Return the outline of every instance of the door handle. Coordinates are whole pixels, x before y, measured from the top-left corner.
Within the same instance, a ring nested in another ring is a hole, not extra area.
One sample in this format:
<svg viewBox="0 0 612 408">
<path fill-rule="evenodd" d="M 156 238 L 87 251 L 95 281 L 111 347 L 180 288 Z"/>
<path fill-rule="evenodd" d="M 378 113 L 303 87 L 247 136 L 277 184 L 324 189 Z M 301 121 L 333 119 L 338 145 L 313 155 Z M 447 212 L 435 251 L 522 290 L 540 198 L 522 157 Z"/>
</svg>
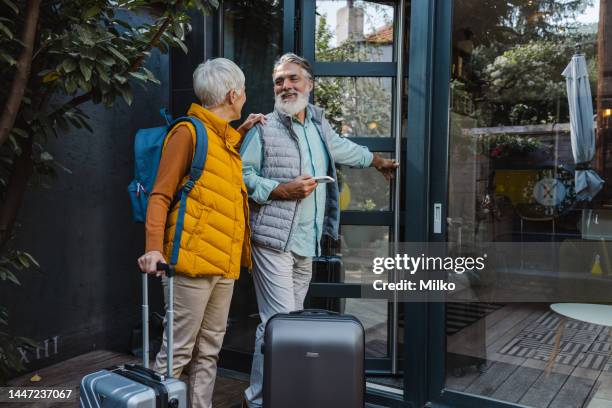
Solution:
<svg viewBox="0 0 612 408">
<path fill-rule="evenodd" d="M 434 203 L 433 214 L 433 233 L 437 234 L 441 234 L 442 232 L 442 203 Z"/>
</svg>

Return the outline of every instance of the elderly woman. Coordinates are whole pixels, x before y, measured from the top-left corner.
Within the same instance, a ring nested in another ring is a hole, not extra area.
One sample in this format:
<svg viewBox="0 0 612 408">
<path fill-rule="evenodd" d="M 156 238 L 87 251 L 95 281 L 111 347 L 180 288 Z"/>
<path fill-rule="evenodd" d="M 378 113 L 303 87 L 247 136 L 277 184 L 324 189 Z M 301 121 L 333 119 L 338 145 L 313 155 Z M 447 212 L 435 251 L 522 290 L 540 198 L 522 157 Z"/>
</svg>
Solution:
<svg viewBox="0 0 612 408">
<path fill-rule="evenodd" d="M 250 115 L 243 125 L 236 130 L 230 126 L 229 122 L 239 119 L 246 99 L 244 74 L 232 61 L 219 57 L 198 66 L 193 75 L 194 90 L 202 105 L 192 104 L 187 114 L 201 120 L 206 128 L 209 140 L 208 155 L 203 173 L 188 197 L 187 208 L 176 271 L 174 295 L 174 376 L 178 378 L 185 366 L 189 364 L 189 398 L 191 407 L 211 408 L 218 356 L 224 337 L 234 282 L 239 276 L 241 266 L 251 268 L 250 239 L 247 193 L 242 177 L 242 163 L 238 150 L 244 133 L 256 123 L 263 120 L 263 115 Z M 167 137 L 154 187 L 150 197 L 146 221 L 146 253 L 137 260 L 141 270 L 151 274 L 156 273 L 156 262 L 166 262 L 172 251 L 172 244 L 178 209 L 176 204 L 170 207 L 176 193 L 189 176 L 195 143 L 195 130 L 190 123 L 181 123 L 174 127 Z M 155 369 L 161 372 L 165 371 L 167 358 L 166 326 L 163 345 L 156 358 Z"/>
</svg>

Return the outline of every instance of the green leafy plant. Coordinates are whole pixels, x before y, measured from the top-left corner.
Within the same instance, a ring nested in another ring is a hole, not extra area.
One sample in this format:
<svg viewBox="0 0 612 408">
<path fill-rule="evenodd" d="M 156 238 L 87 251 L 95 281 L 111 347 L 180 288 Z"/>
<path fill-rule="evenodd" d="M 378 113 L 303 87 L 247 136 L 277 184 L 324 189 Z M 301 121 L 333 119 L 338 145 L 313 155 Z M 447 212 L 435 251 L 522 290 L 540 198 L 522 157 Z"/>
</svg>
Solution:
<svg viewBox="0 0 612 408">
<path fill-rule="evenodd" d="M 0 385 L 4 385 L 6 382 L 15 372 L 24 370 L 25 368 L 21 362 L 20 355 L 18 351 L 18 347 L 36 347 L 35 342 L 29 338 L 14 335 L 10 330 L 8 309 L 4 306 L 0 304 Z M 25 270 L 32 269 L 38 269 L 39 266 L 35 259 L 27 252 L 13 250 L 8 252 L 0 258 L 0 285 L 20 286 L 21 284 L 16 274 Z"/>
<path fill-rule="evenodd" d="M 454 13 L 454 27 L 458 28 L 458 43 L 463 43 L 465 47 L 460 57 L 462 63 L 455 66 L 454 74 L 457 81 L 463 83 L 463 88 L 469 95 L 470 110 L 464 113 L 477 120 L 480 127 L 491 126 L 526 125 L 558 122 L 562 123 L 568 120 L 568 110 L 564 79 L 561 74 L 574 52 L 575 44 L 580 43 L 589 65 L 592 85 L 596 80 L 596 40 L 597 26 L 581 23 L 578 18 L 594 2 L 573 0 L 568 1 L 546 0 L 464 0 Z"/>
<path fill-rule="evenodd" d="M 371 211 L 375 209 L 376 207 L 376 203 L 371 199 L 367 199 L 362 202 L 358 203 L 357 206 L 360 209 L 358 210 L 367 211 Z"/>
</svg>

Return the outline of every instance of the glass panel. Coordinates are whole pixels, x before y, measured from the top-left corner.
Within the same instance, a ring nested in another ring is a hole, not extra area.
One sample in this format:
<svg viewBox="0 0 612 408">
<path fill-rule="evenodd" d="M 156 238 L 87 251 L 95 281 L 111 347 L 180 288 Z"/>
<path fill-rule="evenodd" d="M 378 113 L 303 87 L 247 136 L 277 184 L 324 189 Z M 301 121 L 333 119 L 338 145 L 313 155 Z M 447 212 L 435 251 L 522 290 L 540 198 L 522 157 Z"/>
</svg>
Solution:
<svg viewBox="0 0 612 408">
<path fill-rule="evenodd" d="M 390 210 L 390 183 L 384 180 L 381 174 L 374 168 L 359 169 L 338 165 L 338 175 L 340 191 L 340 210 L 376 211 Z M 392 156 L 388 153 L 379 153 L 382 157 L 388 158 Z"/>
<path fill-rule="evenodd" d="M 338 134 L 342 136 L 359 137 L 391 137 L 392 99 L 392 78 L 352 77 L 319 77 L 315 79 L 314 96 L 314 103 L 326 109 L 326 116 Z"/>
<path fill-rule="evenodd" d="M 453 302 L 452 294 L 446 309 L 447 359 L 447 388 L 533 407 L 557 406 L 574 407 L 611 406 L 611 327 L 563 317 L 551 308 L 551 303 L 496 302 L 495 291 L 504 280 L 511 287 L 521 283 L 517 298 L 541 281 L 551 290 L 568 289 L 558 300 L 563 302 L 582 285 L 610 289 L 612 281 L 609 258 L 612 223 L 611 149 L 612 145 L 612 3 L 608 0 L 574 1 L 555 0 L 503 1 L 463 0 L 454 2 L 449 158 L 448 237 L 452 253 L 479 253 L 488 242 L 516 242 L 525 251 L 519 255 L 520 270 L 505 270 L 496 264 L 497 279 L 469 272 L 456 279 L 463 289 L 477 295 L 481 301 L 469 303 Z M 578 98 L 570 96 L 563 73 L 570 61 L 584 58 L 585 67 Z M 600 191 L 595 182 L 587 197 L 581 197 L 575 183 L 576 172 L 590 168 L 605 181 Z M 552 247 L 562 248 L 554 259 L 559 267 L 554 271 L 539 269 L 531 248 Z M 579 121 L 570 108 L 579 99 L 582 104 L 580 134 L 569 130 Z M 594 138 L 587 128 L 594 127 Z"/>
<path fill-rule="evenodd" d="M 242 120 L 250 113 L 258 112 L 267 113 L 273 110 L 274 102 L 273 85 L 271 79 L 272 68 L 275 60 L 282 53 L 283 11 L 283 0 L 265 0 L 254 2 L 235 1 L 224 1 L 224 57 L 233 60 L 244 72 L 246 79 L 246 88 L 247 100 L 242 112 L 243 116 Z M 240 278 L 236 283 L 229 316 L 228 325 L 223 348 L 231 350 L 252 353 L 255 339 L 255 329 L 260 322 L 252 280 L 248 273 L 242 273 Z"/>
<path fill-rule="evenodd" d="M 386 226 L 366 226 L 342 225 L 340 231 L 340 236 L 343 262 L 345 266 L 344 277 L 344 282 L 349 283 L 357 283 L 364 282 L 364 278 L 369 277 L 373 279 L 378 277 L 371 273 L 371 269 L 372 259 L 376 257 L 384 257 L 389 255 L 389 245 L 390 227 Z"/>
<path fill-rule="evenodd" d="M 246 78 L 246 88 L 247 100 L 243 108 L 241 121 L 235 123 L 240 123 L 251 113 L 267 113 L 272 111 L 274 107 L 274 101 L 273 84 L 271 78 L 274 62 L 282 53 L 283 13 L 283 0 L 264 0 L 256 2 L 232 1 L 223 1 L 224 7 L 223 37 L 224 57 L 233 60 L 243 71 Z"/>
<path fill-rule="evenodd" d="M 345 299 L 344 313 L 353 315 L 359 319 L 363 325 L 365 330 L 365 341 L 366 357 L 383 357 L 387 355 L 388 304 L 386 300 L 364 299 Z"/>
<path fill-rule="evenodd" d="M 317 0 L 316 7 L 315 58 L 319 61 L 372 62 L 389 62 L 393 60 L 394 31 L 393 26 L 394 11 L 393 2 L 323 0 Z"/>
<path fill-rule="evenodd" d="M 390 228 L 386 226 L 368 226 L 340 225 L 340 240 L 335 243 L 330 240 L 325 239 L 322 244 L 322 252 L 324 256 L 320 258 L 315 258 L 312 282 L 339 283 L 368 283 L 370 279 L 386 279 L 384 275 L 375 275 L 371 273 L 372 261 L 373 257 L 386 257 L 389 253 L 389 242 Z"/>
</svg>

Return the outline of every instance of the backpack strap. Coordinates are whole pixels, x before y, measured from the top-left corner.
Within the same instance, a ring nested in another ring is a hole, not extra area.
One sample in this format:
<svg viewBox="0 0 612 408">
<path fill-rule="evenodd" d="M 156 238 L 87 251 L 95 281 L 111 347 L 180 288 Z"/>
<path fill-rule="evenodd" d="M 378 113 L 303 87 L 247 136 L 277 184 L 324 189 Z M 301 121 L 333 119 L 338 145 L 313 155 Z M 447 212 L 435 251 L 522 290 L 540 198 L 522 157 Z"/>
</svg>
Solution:
<svg viewBox="0 0 612 408">
<path fill-rule="evenodd" d="M 180 122 L 188 122 L 192 124 L 196 131 L 196 140 L 195 153 L 192 161 L 189 180 L 183 186 L 180 190 L 180 203 L 175 230 L 172 253 L 169 264 L 176 265 L 179 253 L 181 236 L 183 231 L 186 208 L 187 196 L 201 176 L 206 162 L 208 147 L 208 138 L 206 129 L 204 125 L 199 119 L 192 117 L 182 117 L 175 120 L 171 126 L 173 127 Z"/>
<path fill-rule="evenodd" d="M 167 108 L 163 107 L 160 110 L 160 114 L 165 121 L 168 126 L 173 122 L 172 117 L 168 111 Z"/>
</svg>

